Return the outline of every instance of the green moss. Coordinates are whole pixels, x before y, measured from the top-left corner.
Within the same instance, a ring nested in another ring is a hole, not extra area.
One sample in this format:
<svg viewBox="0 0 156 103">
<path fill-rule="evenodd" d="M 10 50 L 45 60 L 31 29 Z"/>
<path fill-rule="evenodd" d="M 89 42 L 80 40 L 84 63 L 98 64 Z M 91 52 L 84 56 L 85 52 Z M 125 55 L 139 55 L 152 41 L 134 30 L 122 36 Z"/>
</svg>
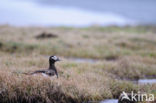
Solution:
<svg viewBox="0 0 156 103">
<path fill-rule="evenodd" d="M 28 44 L 21 42 L 16 42 L 11 41 L 7 42 L 2 42 L 2 46 L 0 48 L 2 51 L 13 53 L 14 52 L 27 52 L 32 51 L 37 48 L 38 48 L 38 45 L 32 44 Z"/>
<path fill-rule="evenodd" d="M 68 68 L 77 67 L 79 65 L 75 63 L 67 63 L 63 65 L 64 68 Z"/>
<path fill-rule="evenodd" d="M 88 30 L 86 31 L 90 30 L 95 31 L 107 32 L 111 33 L 118 32 L 133 33 L 145 34 L 146 33 L 151 32 L 155 32 L 155 27 L 151 26 L 133 26 L 135 27 L 130 26 L 120 27 L 116 26 L 102 27 L 98 26 L 100 27 L 96 26 L 98 27 L 94 26 L 92 27 L 82 28 L 82 30 Z"/>
</svg>

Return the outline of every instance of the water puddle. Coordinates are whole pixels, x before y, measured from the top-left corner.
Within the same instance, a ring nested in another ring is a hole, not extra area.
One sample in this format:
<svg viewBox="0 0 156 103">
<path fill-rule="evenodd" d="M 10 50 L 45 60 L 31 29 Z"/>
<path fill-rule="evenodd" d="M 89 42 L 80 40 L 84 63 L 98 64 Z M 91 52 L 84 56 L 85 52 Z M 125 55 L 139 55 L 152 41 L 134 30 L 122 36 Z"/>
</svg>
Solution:
<svg viewBox="0 0 156 103">
<path fill-rule="evenodd" d="M 112 61 L 112 62 L 117 60 L 119 58 L 114 56 L 108 56 L 110 57 L 106 57 L 102 59 L 98 59 L 84 58 L 78 58 L 74 57 L 68 58 L 67 59 L 75 62 L 82 63 L 84 62 L 93 63 L 103 60 L 108 61 Z"/>
<path fill-rule="evenodd" d="M 68 60 L 79 63 L 95 63 L 101 61 L 105 61 L 103 60 L 108 61 L 114 61 L 118 58 L 113 57 L 109 57 L 108 59 L 108 57 L 103 59 L 99 59 L 85 58 L 81 58 L 77 57 L 79 58 L 75 57 L 66 57 L 62 59 L 61 60 L 65 59 Z M 46 58 L 49 58 L 49 56 L 45 55 Z"/>
<path fill-rule="evenodd" d="M 83 62 L 88 63 L 86 62 L 90 63 L 94 63 L 98 61 L 99 60 L 94 59 L 82 58 L 68 58 L 69 60 L 79 63 L 85 63 Z"/>
<path fill-rule="evenodd" d="M 70 57 L 64 57 L 66 58 L 61 59 L 63 58 L 59 58 L 63 61 L 64 59 L 68 60 L 79 63 L 95 63 L 101 60 L 95 59 L 86 58 L 82 58 Z M 44 57 L 48 58 L 50 57 L 46 55 Z"/>
<path fill-rule="evenodd" d="M 152 84 L 156 83 L 156 79 L 139 79 L 138 82 L 138 84 Z"/>
<path fill-rule="evenodd" d="M 106 99 L 106 100 L 99 102 L 102 103 L 118 103 L 118 99 Z"/>
</svg>

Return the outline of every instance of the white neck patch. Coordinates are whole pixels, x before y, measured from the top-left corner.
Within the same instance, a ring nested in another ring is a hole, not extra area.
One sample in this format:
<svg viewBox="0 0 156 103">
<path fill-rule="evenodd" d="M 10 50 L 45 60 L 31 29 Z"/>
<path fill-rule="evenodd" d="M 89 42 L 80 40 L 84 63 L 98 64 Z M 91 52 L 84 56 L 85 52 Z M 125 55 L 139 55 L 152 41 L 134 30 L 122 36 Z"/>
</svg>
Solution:
<svg viewBox="0 0 156 103">
<path fill-rule="evenodd" d="M 55 60 L 59 59 L 55 56 L 50 57 L 54 60 Z"/>
</svg>

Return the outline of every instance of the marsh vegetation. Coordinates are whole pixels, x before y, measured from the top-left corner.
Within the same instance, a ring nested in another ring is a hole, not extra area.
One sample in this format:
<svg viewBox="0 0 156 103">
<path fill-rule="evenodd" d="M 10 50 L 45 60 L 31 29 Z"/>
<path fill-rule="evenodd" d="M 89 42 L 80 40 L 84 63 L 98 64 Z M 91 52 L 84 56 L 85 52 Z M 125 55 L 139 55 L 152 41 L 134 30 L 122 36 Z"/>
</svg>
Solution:
<svg viewBox="0 0 156 103">
<path fill-rule="evenodd" d="M 156 83 L 140 85 L 132 82 L 133 80 L 137 80 L 143 78 L 156 78 L 156 27 L 149 26 L 127 27 L 97 27 L 79 28 L 57 27 L 15 27 L 4 25 L 0 26 L 0 101 L 4 103 L 15 103 L 19 102 L 26 103 L 34 103 L 32 102 L 41 103 L 51 103 L 55 102 L 64 103 L 81 103 L 85 101 L 100 101 L 105 99 L 114 98 L 118 98 L 122 91 L 129 92 L 133 91 L 135 92 L 139 91 L 149 93 L 154 93 L 156 97 Z M 63 61 L 56 64 L 58 70 L 59 78 L 52 77 L 46 78 L 40 75 L 32 76 L 23 75 L 22 72 L 28 72 L 41 69 L 48 68 L 48 56 L 55 55 L 59 56 Z M 36 39 L 37 35 L 44 32 L 52 34 L 57 34 L 55 38 Z M 72 59 L 67 58 L 81 58 L 90 59 L 94 62 L 77 62 Z"/>
</svg>

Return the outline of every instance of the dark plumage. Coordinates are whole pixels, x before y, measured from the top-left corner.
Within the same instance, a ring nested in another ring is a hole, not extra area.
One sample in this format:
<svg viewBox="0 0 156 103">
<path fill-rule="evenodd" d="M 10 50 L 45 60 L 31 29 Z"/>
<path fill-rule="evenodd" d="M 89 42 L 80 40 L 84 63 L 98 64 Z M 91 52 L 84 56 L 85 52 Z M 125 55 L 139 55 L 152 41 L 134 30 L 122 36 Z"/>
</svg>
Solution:
<svg viewBox="0 0 156 103">
<path fill-rule="evenodd" d="M 39 73 L 43 73 L 49 76 L 52 76 L 56 75 L 58 79 L 58 75 L 57 70 L 55 66 L 55 62 L 56 62 L 61 60 L 56 56 L 50 56 L 49 59 L 49 68 L 46 70 L 38 70 L 31 73 L 25 73 L 23 74 L 27 74 L 31 75 Z"/>
</svg>

